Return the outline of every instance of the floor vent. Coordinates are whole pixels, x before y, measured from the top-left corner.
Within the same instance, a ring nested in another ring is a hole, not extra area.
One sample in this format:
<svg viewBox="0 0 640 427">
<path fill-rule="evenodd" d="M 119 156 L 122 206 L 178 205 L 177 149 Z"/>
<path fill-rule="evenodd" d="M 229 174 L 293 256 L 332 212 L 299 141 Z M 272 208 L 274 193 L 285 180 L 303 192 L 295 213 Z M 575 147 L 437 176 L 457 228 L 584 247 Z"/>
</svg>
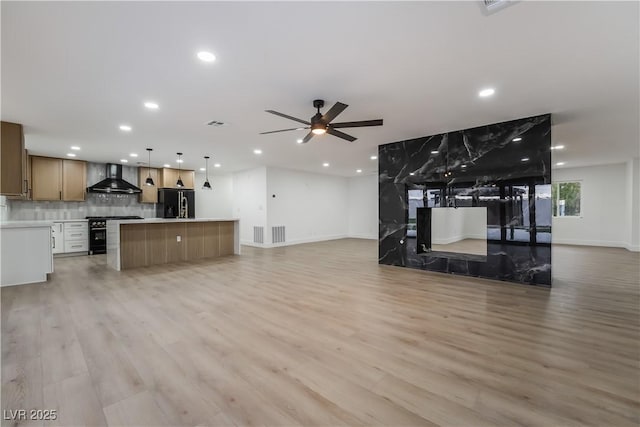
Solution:
<svg viewBox="0 0 640 427">
<path fill-rule="evenodd" d="M 276 226 L 272 227 L 272 243 L 281 243 L 285 242 L 285 226 Z"/>
<path fill-rule="evenodd" d="M 255 226 L 253 227 L 254 231 L 253 242 L 256 243 L 263 244 L 264 242 L 264 227 L 260 226 Z"/>
</svg>

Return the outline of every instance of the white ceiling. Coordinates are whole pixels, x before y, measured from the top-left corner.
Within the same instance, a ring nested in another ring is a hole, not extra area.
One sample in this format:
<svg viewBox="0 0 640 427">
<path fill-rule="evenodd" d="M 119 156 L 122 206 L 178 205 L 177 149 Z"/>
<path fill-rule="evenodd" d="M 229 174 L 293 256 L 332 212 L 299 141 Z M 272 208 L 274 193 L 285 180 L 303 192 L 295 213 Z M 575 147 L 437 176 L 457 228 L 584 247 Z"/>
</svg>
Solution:
<svg viewBox="0 0 640 427">
<path fill-rule="evenodd" d="M 27 147 L 37 154 L 64 156 L 72 144 L 83 147 L 77 157 L 93 161 L 117 161 L 136 151 L 145 160 L 145 147 L 154 147 L 153 164 L 175 163 L 175 152 L 184 151 L 184 167 L 199 168 L 206 153 L 223 165 L 216 173 L 235 171 L 265 165 L 341 175 L 355 175 L 355 170 L 374 171 L 377 163 L 369 159 L 379 144 L 550 112 L 554 113 L 553 141 L 567 148 L 554 153 L 554 162 L 566 161 L 565 167 L 624 161 L 639 151 L 639 2 L 519 2 L 487 17 L 481 11 L 480 2 L 271 3 L 67 2 L 2 2 L 2 120 L 24 123 Z M 293 127 L 297 123 L 263 112 L 269 108 L 308 120 L 314 113 L 311 103 L 314 98 L 326 99 L 328 106 L 339 100 L 351 106 L 336 121 L 384 118 L 385 126 L 345 130 L 358 138 L 353 144 L 327 135 L 303 145 L 295 144 L 304 131 L 258 136 L 258 132 Z M 194 56 L 200 50 L 211 50 L 219 59 L 208 65 Z M 494 87 L 497 93 L 490 100 L 477 98 L 479 88 Z M 149 99 L 160 103 L 160 110 L 150 112 L 141 105 Z M 231 125 L 218 128 L 203 125 L 214 118 Z M 134 130 L 127 134 L 118 129 L 119 124 L 130 124 Z M 255 147 L 263 150 L 261 157 L 253 154 Z"/>
</svg>

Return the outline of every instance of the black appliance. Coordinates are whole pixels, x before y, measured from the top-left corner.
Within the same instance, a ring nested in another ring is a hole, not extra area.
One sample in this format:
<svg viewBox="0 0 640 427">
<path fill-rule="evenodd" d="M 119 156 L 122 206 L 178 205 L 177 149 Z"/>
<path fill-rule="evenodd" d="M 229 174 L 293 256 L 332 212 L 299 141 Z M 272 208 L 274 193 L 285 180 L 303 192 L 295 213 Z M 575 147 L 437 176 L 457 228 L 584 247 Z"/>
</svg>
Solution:
<svg viewBox="0 0 640 427">
<path fill-rule="evenodd" d="M 156 205 L 156 216 L 159 218 L 195 218 L 195 194 L 194 190 L 188 189 L 172 189 L 164 188 L 158 190 L 158 201 Z"/>
<path fill-rule="evenodd" d="M 89 255 L 100 254 L 105 254 L 107 251 L 107 241 L 106 220 L 113 220 L 142 219 L 144 218 L 137 216 L 115 216 L 99 217 L 89 216 L 85 218 L 88 219 L 89 239 Z"/>
<path fill-rule="evenodd" d="M 116 164 L 108 164 L 106 166 L 106 179 L 103 180 L 87 188 L 87 192 L 112 193 L 126 193 L 131 194 L 140 193 L 143 191 L 134 185 L 122 179 L 122 165 Z"/>
</svg>

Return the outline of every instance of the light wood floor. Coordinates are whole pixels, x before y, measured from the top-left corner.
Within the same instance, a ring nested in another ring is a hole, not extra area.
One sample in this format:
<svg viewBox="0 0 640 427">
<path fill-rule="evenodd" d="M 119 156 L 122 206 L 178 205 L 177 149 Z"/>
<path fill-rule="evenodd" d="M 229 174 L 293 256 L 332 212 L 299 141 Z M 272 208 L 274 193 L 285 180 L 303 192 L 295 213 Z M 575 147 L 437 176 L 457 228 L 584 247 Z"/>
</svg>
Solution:
<svg viewBox="0 0 640 427">
<path fill-rule="evenodd" d="M 432 244 L 432 251 L 440 251 L 466 254 L 487 255 L 487 239 L 471 239 L 469 238 L 447 244 Z"/>
<path fill-rule="evenodd" d="M 244 247 L 242 256 L 224 258 L 192 265 L 172 265 L 117 272 L 107 269 L 104 256 L 56 259 L 56 272 L 47 284 L 2 288 L 2 409 L 58 409 L 58 421 L 44 425 L 84 426 L 95 425 L 203 425 L 334 426 L 338 425 L 545 426 L 637 426 L 639 421 L 639 255 L 619 249 L 554 246 L 554 289 L 547 289 L 378 265 L 376 241 L 350 239 L 265 250 Z M 3 425 L 43 425 L 43 422 L 15 423 L 4 421 Z"/>
</svg>

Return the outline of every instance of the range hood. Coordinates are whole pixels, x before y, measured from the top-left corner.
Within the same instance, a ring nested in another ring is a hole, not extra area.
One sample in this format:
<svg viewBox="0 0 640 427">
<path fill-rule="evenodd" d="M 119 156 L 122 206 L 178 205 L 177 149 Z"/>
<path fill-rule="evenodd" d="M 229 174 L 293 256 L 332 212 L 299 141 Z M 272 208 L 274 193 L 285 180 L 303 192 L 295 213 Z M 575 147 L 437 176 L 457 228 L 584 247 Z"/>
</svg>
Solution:
<svg viewBox="0 0 640 427">
<path fill-rule="evenodd" d="M 125 193 L 129 194 L 142 193 L 141 189 L 122 179 L 122 165 L 116 164 L 108 164 L 106 166 L 106 179 L 103 180 L 87 188 L 87 192 L 110 193 Z"/>
</svg>

